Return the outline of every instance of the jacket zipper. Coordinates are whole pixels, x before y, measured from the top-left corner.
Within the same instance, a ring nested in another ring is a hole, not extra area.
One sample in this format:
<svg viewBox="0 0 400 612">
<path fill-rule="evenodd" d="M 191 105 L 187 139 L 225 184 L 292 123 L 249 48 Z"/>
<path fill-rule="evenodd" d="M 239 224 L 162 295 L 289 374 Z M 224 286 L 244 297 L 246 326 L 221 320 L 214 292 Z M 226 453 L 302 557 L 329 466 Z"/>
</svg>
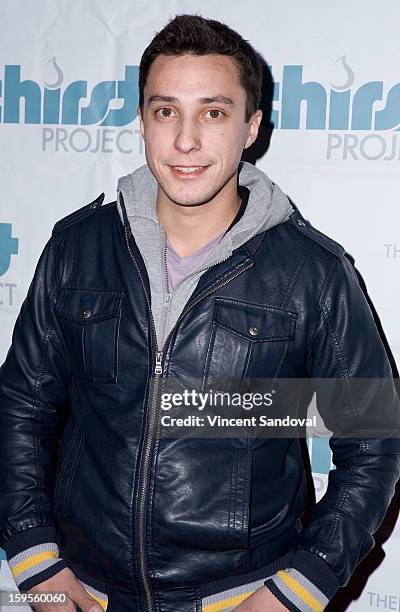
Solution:
<svg viewBox="0 0 400 612">
<path fill-rule="evenodd" d="M 161 310 L 160 333 L 160 339 L 164 338 L 164 332 L 168 315 L 170 308 L 170 304 L 171 300 L 169 279 L 168 275 L 167 254 L 167 240 L 165 231 L 163 229 L 164 241 L 163 257 L 164 273 L 164 277 L 166 281 L 165 294 L 166 292 L 166 300 L 163 302 Z"/>
<path fill-rule="evenodd" d="M 151 407 L 148 418 L 148 432 L 144 448 L 141 475 L 141 485 L 139 489 L 138 510 L 138 540 L 140 573 L 146 597 L 147 605 L 147 612 L 154 612 L 152 596 L 150 586 L 146 574 L 145 547 L 145 510 L 146 494 L 148 486 L 149 474 L 149 469 L 151 454 L 153 434 L 157 425 L 157 414 L 158 393 L 163 370 L 163 352 L 158 350 L 157 338 L 155 326 L 150 303 L 147 293 L 143 277 L 131 250 L 127 233 L 128 231 L 128 225 L 124 225 L 125 238 L 129 253 L 137 271 L 142 284 L 149 313 L 152 330 L 153 342 L 155 349 L 155 361 L 153 385 L 151 392 Z M 188 308 L 184 309 L 164 342 L 164 352 L 168 342 L 174 331 L 182 319 L 192 308 L 209 295 L 227 284 L 242 273 L 254 265 L 254 261 L 247 264 L 219 284 L 215 285 L 206 292 L 200 295 Z M 210 266 L 210 268 L 230 258 L 226 258 Z M 207 270 L 208 268 L 201 269 L 196 272 Z"/>
<path fill-rule="evenodd" d="M 150 459 L 151 443 L 155 424 L 156 404 L 157 393 L 162 372 L 162 354 L 158 349 L 156 331 L 150 303 L 143 277 L 134 257 L 129 242 L 128 235 L 128 225 L 125 225 L 125 238 L 128 250 L 139 276 L 143 288 L 146 301 L 150 315 L 151 326 L 152 330 L 153 344 L 155 348 L 155 363 L 153 383 L 150 393 L 151 403 L 148 420 L 148 434 L 144 445 L 142 469 L 141 473 L 142 479 L 142 485 L 139 489 L 138 502 L 138 528 L 139 540 L 138 544 L 139 552 L 139 565 L 141 577 L 146 597 L 148 611 L 152 612 L 153 608 L 151 590 L 146 576 L 145 559 L 144 514 L 145 516 L 146 487 L 148 476 L 148 466 Z"/>
</svg>

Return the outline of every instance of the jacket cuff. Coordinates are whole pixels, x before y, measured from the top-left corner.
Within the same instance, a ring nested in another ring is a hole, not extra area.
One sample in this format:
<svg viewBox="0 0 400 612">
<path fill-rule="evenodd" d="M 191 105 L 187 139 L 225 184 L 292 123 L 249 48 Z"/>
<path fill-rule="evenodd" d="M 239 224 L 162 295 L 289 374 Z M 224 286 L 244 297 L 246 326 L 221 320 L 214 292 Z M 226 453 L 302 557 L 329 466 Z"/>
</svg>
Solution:
<svg viewBox="0 0 400 612">
<path fill-rule="evenodd" d="M 19 590 L 26 591 L 41 582 L 48 579 L 60 571 L 67 566 L 66 562 L 59 557 L 59 551 L 58 546 L 55 541 L 56 537 L 56 530 L 52 527 L 35 527 L 23 531 L 10 538 L 3 546 L 7 556 L 7 561 L 16 584 Z"/>
<path fill-rule="evenodd" d="M 337 577 L 329 568 L 325 561 L 309 551 L 300 549 L 294 555 L 291 560 L 291 567 L 284 570 L 280 570 L 267 579 L 264 583 L 284 606 L 293 612 L 322 612 L 341 585 Z"/>
</svg>

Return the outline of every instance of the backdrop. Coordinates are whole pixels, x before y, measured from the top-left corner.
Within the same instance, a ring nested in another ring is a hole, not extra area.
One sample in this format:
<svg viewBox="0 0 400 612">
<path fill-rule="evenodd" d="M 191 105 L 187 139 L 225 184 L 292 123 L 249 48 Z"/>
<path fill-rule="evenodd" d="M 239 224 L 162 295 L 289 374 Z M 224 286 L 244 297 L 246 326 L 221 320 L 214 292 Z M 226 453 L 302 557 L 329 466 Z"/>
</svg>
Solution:
<svg viewBox="0 0 400 612">
<path fill-rule="evenodd" d="M 2 0 L 0 7 L 0 162 L 2 180 L 0 196 L 0 335 L 2 363 L 10 344 L 13 326 L 42 250 L 56 221 L 105 192 L 107 201 L 115 200 L 117 179 L 146 162 L 136 111 L 138 99 L 138 67 L 142 52 L 156 33 L 177 13 L 196 13 L 223 21 L 240 32 L 261 53 L 274 78 L 272 121 L 274 125 L 269 150 L 258 152 L 256 164 L 292 198 L 301 211 L 315 226 L 342 244 L 354 258 L 394 356 L 400 352 L 400 332 L 396 307 L 399 296 L 400 238 L 397 194 L 400 153 L 400 92 L 398 31 L 400 4 L 394 0 L 387 0 L 384 5 L 373 0 L 304 1 L 249 0 L 242 2 L 203 0 L 202 4 L 189 1 L 140 0 L 38 0 L 29 3 L 18 0 Z M 400 556 L 400 524 L 394 503 L 378 536 L 379 544 L 336 600 L 333 610 L 400 610 L 400 597 L 397 579 Z M 326 438 L 308 441 L 317 499 L 323 494 L 332 460 Z M 5 560 L 0 571 L 0 588 L 9 588 L 13 583 Z"/>
</svg>

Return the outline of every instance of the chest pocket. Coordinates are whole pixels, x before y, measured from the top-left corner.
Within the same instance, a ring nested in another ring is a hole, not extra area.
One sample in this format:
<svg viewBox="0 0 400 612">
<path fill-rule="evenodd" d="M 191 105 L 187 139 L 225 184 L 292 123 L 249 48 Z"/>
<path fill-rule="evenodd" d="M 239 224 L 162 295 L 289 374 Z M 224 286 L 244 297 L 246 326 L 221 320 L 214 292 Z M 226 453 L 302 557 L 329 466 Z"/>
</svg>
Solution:
<svg viewBox="0 0 400 612">
<path fill-rule="evenodd" d="M 203 386 L 210 386 L 218 380 L 234 379 L 240 380 L 246 377 L 255 378 L 274 378 L 278 376 L 285 356 L 290 344 L 294 339 L 297 314 L 283 309 L 222 298 L 216 298 L 214 307 L 212 327 L 203 374 Z"/>
<path fill-rule="evenodd" d="M 58 318 L 71 352 L 73 372 L 79 377 L 95 382 L 117 382 L 118 372 L 118 341 L 121 305 L 123 291 L 108 290 L 65 288 L 60 290 L 55 308 L 55 313 Z"/>
</svg>

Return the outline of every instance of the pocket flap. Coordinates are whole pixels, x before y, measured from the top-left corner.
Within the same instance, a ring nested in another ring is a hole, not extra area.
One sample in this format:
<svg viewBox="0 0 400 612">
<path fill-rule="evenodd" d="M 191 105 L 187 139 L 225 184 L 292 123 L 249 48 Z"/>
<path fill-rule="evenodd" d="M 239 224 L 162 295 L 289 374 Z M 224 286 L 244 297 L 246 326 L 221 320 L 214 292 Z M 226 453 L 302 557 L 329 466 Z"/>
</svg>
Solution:
<svg viewBox="0 0 400 612">
<path fill-rule="evenodd" d="M 82 289 L 74 288 L 64 288 L 59 291 L 55 309 L 56 315 L 84 325 L 89 325 L 93 323 L 112 318 L 117 316 L 119 311 L 123 291 L 113 290 Z"/>
<path fill-rule="evenodd" d="M 295 326 L 297 317 L 296 313 L 273 307 L 220 298 L 216 298 L 213 318 L 214 322 L 232 332 L 250 341 L 257 342 L 294 340 Z"/>
</svg>

